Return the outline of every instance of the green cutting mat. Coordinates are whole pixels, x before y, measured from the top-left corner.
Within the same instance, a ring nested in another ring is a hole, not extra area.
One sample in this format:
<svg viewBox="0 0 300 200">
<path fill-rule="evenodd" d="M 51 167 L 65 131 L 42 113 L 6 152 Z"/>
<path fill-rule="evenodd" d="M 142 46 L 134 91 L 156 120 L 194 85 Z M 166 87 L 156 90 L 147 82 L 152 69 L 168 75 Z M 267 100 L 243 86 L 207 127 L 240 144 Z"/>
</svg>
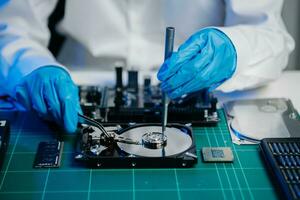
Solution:
<svg viewBox="0 0 300 200">
<path fill-rule="evenodd" d="M 62 162 L 62 166 L 58 169 L 33 169 L 32 166 L 36 150 L 39 142 L 54 139 L 54 134 L 44 125 L 34 117 L 23 114 L 11 114 L 13 120 L 9 150 L 0 177 L 0 200 L 11 199 L 15 200 L 20 199 L 65 199 L 69 200 L 84 199 L 88 200 L 99 199 L 131 199 L 170 199 L 174 200 L 201 199 L 266 199 L 270 200 L 278 198 L 265 169 L 256 145 L 246 146 L 240 146 L 232 144 L 223 114 L 221 123 L 216 127 L 208 128 L 194 128 L 198 153 L 199 154 L 201 147 L 214 146 L 230 146 L 233 150 L 235 159 L 233 163 L 209 164 L 203 163 L 200 155 L 198 164 L 194 168 L 182 169 L 88 169 L 78 166 L 73 160 L 73 146 L 74 136 L 66 135 L 66 139 Z"/>
</svg>

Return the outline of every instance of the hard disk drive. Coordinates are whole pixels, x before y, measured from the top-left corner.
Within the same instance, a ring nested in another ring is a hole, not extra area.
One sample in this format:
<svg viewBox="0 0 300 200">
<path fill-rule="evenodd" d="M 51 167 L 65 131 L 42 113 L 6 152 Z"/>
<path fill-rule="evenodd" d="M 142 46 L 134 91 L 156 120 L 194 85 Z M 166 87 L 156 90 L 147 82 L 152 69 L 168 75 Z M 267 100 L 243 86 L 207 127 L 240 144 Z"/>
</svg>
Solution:
<svg viewBox="0 0 300 200">
<path fill-rule="evenodd" d="M 197 157 L 195 144 L 192 131 L 189 127 L 178 124 L 169 124 L 167 127 L 164 135 L 161 134 L 161 124 L 148 123 L 146 124 L 128 125 L 106 124 L 100 128 L 97 126 L 83 124 L 79 136 L 78 134 L 77 147 L 78 153 L 75 157 L 76 160 L 95 168 L 116 168 L 123 167 L 128 168 L 135 167 L 139 168 L 152 167 L 190 167 L 197 163 Z"/>
</svg>

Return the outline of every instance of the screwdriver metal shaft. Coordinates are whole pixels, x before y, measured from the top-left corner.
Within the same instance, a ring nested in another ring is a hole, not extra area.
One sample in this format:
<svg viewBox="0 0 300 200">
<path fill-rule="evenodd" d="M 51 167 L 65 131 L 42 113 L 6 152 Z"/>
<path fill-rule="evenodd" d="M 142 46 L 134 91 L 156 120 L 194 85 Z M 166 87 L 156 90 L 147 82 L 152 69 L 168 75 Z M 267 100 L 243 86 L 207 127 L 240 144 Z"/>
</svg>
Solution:
<svg viewBox="0 0 300 200">
<path fill-rule="evenodd" d="M 166 28 L 165 45 L 165 51 L 164 60 L 168 59 L 171 55 L 173 51 L 174 41 L 175 32 L 175 28 L 173 27 L 168 27 Z M 164 135 L 166 128 L 168 116 L 168 111 L 169 99 L 165 93 L 163 93 L 162 98 L 163 107 L 162 114 L 162 137 L 164 137 Z"/>
</svg>

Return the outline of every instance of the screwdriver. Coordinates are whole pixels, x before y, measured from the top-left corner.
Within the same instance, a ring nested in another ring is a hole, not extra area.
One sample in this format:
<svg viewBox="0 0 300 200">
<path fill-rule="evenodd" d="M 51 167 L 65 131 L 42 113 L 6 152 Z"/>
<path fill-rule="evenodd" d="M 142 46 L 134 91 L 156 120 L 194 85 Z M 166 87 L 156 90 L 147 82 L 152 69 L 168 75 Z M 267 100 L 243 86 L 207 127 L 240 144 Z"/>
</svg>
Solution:
<svg viewBox="0 0 300 200">
<path fill-rule="evenodd" d="M 173 27 L 168 27 L 166 28 L 165 43 L 165 49 L 164 60 L 166 60 L 172 55 L 174 42 L 175 28 Z M 162 113 L 162 137 L 164 137 L 165 132 L 167 123 L 168 113 L 169 98 L 167 97 L 166 93 L 163 92 L 162 97 L 162 102 L 163 106 Z"/>
</svg>

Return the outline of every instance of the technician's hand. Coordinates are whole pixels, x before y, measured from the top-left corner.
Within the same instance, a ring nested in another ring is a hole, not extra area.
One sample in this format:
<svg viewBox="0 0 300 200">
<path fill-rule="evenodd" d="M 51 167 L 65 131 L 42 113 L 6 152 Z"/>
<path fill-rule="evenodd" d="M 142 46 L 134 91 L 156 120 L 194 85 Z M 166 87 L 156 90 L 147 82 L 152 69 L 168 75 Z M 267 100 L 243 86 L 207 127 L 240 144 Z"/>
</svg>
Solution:
<svg viewBox="0 0 300 200">
<path fill-rule="evenodd" d="M 208 28 L 198 32 L 193 35 L 183 44 L 179 47 L 178 51 L 173 53 L 171 57 L 164 62 L 157 75 L 159 80 L 162 81 L 161 86 L 162 90 L 167 93 L 171 99 L 177 98 L 185 94 L 197 91 L 201 89 L 208 88 L 211 90 L 216 88 L 226 80 L 230 78 L 234 72 L 236 67 L 236 52 L 234 47 L 229 38 L 222 32 L 216 29 Z"/>
<path fill-rule="evenodd" d="M 24 77 L 20 84 L 17 85 L 15 91 L 15 96 L 17 100 L 24 106 L 28 109 L 37 111 L 42 117 L 50 119 L 55 120 L 55 122 L 64 127 L 67 132 L 75 132 L 77 126 L 78 118 L 78 112 L 81 112 L 80 105 L 79 106 L 78 88 L 73 82 L 69 74 L 64 70 L 57 67 L 48 66 L 40 68 L 32 72 L 28 76 Z"/>
</svg>

